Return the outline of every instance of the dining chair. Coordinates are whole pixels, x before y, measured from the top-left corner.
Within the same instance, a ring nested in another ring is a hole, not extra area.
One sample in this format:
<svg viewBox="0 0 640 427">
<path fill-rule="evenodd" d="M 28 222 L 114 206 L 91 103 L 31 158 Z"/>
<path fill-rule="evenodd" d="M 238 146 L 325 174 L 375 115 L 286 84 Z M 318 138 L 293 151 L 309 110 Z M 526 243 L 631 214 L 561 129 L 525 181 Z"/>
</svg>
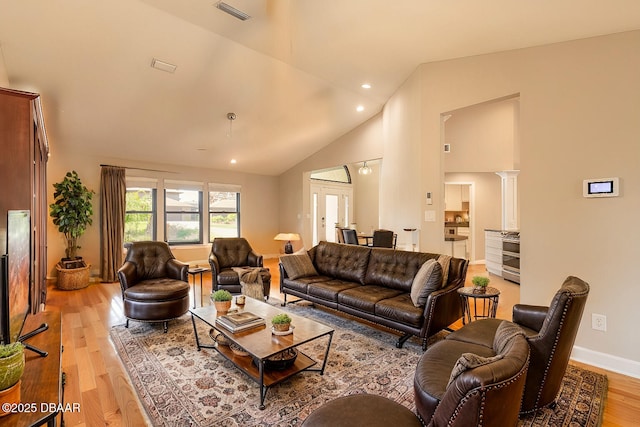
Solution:
<svg viewBox="0 0 640 427">
<path fill-rule="evenodd" d="M 344 243 L 348 244 L 359 245 L 358 238 L 356 230 L 352 229 L 344 229 L 342 230 L 344 241 Z"/>
<path fill-rule="evenodd" d="M 372 246 L 375 247 L 394 248 L 394 235 L 393 231 L 388 230 L 378 229 L 379 230 L 374 230 L 373 235 L 373 242 Z"/>
</svg>

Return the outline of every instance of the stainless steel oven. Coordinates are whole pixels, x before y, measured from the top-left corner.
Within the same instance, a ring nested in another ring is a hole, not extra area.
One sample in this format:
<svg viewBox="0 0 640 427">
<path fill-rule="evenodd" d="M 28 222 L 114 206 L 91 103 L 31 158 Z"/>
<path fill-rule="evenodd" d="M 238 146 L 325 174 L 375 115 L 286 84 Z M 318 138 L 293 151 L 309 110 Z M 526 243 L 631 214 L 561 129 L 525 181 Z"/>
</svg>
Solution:
<svg viewBox="0 0 640 427">
<path fill-rule="evenodd" d="M 502 235 L 502 264 L 503 278 L 516 283 L 520 283 L 520 237 L 518 232 L 504 232 Z"/>
</svg>

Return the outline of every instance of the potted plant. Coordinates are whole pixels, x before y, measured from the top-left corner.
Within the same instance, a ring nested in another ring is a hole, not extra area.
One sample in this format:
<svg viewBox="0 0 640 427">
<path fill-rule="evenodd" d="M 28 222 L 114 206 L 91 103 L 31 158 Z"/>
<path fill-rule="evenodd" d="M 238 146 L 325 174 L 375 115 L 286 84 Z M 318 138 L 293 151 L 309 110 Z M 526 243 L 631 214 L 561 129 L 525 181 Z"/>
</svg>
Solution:
<svg viewBox="0 0 640 427">
<path fill-rule="evenodd" d="M 24 372 L 25 363 L 24 346 L 20 341 L 5 345 L 0 345 L 0 400 L 4 403 L 20 403 L 20 380 Z M 0 416 L 6 415 L 11 412 L 0 409 Z"/>
<path fill-rule="evenodd" d="M 232 296 L 230 292 L 226 290 L 217 290 L 211 295 L 211 299 L 214 303 L 217 312 L 222 314 L 227 313 L 231 306 Z"/>
<path fill-rule="evenodd" d="M 282 313 L 272 317 L 271 321 L 274 331 L 283 332 L 289 331 L 290 329 L 292 319 L 286 313 Z"/>
<path fill-rule="evenodd" d="M 490 280 L 488 277 L 482 276 L 475 276 L 472 278 L 472 282 L 474 286 L 474 292 L 481 293 L 485 293 Z"/>
<path fill-rule="evenodd" d="M 76 171 L 67 172 L 62 182 L 53 184 L 55 190 L 54 195 L 54 202 L 49 207 L 49 212 L 54 224 L 64 236 L 66 245 L 65 253 L 66 257 L 59 262 L 56 267 L 58 271 L 58 288 L 68 290 L 86 287 L 89 283 L 89 266 L 76 254 L 79 248 L 78 240 L 85 232 L 88 226 L 92 224 L 93 207 L 91 201 L 95 193 L 84 186 Z"/>
</svg>

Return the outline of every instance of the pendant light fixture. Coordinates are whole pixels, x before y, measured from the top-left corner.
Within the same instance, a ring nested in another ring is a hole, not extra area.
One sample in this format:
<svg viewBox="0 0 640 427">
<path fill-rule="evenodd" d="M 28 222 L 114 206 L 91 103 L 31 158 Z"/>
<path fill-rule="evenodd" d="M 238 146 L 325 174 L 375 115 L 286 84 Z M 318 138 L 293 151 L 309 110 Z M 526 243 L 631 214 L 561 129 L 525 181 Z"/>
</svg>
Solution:
<svg viewBox="0 0 640 427">
<path fill-rule="evenodd" d="M 372 173 L 372 168 L 368 166 L 366 160 L 363 164 L 363 166 L 359 168 L 358 173 L 361 175 L 368 175 Z"/>
<path fill-rule="evenodd" d="M 237 118 L 236 114 L 232 112 L 228 112 L 230 113 L 227 113 L 227 118 L 229 121 L 229 130 L 227 134 L 227 137 L 232 138 L 233 134 L 232 133 L 232 125 L 233 121 Z"/>
</svg>

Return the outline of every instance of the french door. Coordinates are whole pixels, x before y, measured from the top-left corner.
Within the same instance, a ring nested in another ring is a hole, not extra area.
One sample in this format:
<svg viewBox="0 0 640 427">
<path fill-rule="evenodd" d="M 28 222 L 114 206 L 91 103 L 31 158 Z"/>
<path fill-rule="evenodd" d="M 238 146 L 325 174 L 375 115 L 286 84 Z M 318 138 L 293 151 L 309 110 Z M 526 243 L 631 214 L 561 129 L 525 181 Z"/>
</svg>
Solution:
<svg viewBox="0 0 640 427">
<path fill-rule="evenodd" d="M 312 183 L 310 187 L 311 191 L 311 202 L 313 245 L 317 245 L 319 241 L 336 242 L 336 234 L 335 230 L 336 226 L 346 227 L 353 222 L 353 191 L 350 186 L 334 185 L 328 185 Z"/>
</svg>

